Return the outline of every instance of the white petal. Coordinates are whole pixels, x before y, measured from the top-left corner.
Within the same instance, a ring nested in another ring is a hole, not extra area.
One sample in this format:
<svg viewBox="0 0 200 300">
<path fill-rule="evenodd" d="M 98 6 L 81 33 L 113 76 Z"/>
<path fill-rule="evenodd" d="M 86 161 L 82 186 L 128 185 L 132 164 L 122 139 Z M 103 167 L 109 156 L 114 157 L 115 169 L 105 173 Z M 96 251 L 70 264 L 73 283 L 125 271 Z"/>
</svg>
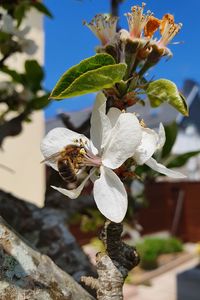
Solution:
<svg viewBox="0 0 200 300">
<path fill-rule="evenodd" d="M 112 169 L 118 168 L 120 166 L 130 157 L 133 156 L 135 151 L 141 140 L 142 134 L 141 127 L 137 118 L 134 114 L 130 113 L 122 113 L 119 117 L 115 125 L 110 132 L 109 139 L 105 147 L 104 152 L 102 156 L 102 164 Z"/>
<path fill-rule="evenodd" d="M 7 33 L 13 34 L 15 30 L 15 27 L 13 25 L 13 20 L 11 16 L 7 14 L 6 14 L 2 16 L 2 26 L 1 30 Z"/>
<path fill-rule="evenodd" d="M 110 128 L 111 130 L 111 125 L 109 119 L 106 114 L 106 98 L 102 92 L 101 92 L 97 94 L 96 99 L 92 113 L 91 120 L 91 126 L 90 133 L 91 139 L 95 147 L 98 149 L 99 153 L 100 153 L 102 145 L 105 143 L 105 139 L 109 133 Z"/>
<path fill-rule="evenodd" d="M 159 138 L 158 142 L 157 149 L 161 149 L 164 145 L 166 140 L 165 130 L 163 125 L 164 124 L 160 123 L 159 128 L 159 132 L 158 134 Z"/>
<path fill-rule="evenodd" d="M 107 168 L 102 166 L 101 169 L 101 173 L 100 178 L 95 181 L 93 190 L 94 194 L 94 198 L 98 208 L 103 215 L 110 220 L 117 223 L 121 222 L 123 220 L 127 210 L 127 194 L 123 184 L 117 175 L 111 170 Z"/>
<path fill-rule="evenodd" d="M 91 176 L 94 172 L 95 170 L 93 169 L 90 173 L 82 182 L 77 188 L 72 190 L 68 190 L 66 189 L 53 186 L 50 186 L 54 189 L 58 191 L 68 197 L 72 199 L 76 199 L 81 193 L 87 181 Z"/>
<path fill-rule="evenodd" d="M 33 40 L 27 39 L 21 39 L 19 42 L 20 46 L 21 46 L 23 51 L 27 54 L 29 55 L 33 55 L 36 51 L 38 48 L 38 47 Z"/>
<path fill-rule="evenodd" d="M 156 132 L 155 131 L 148 128 L 142 128 L 142 139 L 140 145 L 138 146 L 134 155 L 134 160 L 138 163 L 136 164 L 141 165 L 143 164 L 153 155 L 156 150 L 158 141 L 158 136 Z"/>
<path fill-rule="evenodd" d="M 127 30 L 121 29 L 119 32 L 120 36 L 120 40 L 123 42 L 126 42 L 127 39 L 130 39 L 130 34 Z"/>
<path fill-rule="evenodd" d="M 116 123 L 119 117 L 122 113 L 122 111 L 117 108 L 113 107 L 111 108 L 110 108 L 107 114 L 108 117 L 111 123 L 111 125 L 113 128 Z"/>
<path fill-rule="evenodd" d="M 79 134 L 66 128 L 63 128 L 59 127 L 61 128 L 56 128 L 52 130 L 46 135 L 41 144 L 41 151 L 45 159 L 61 151 L 65 146 L 75 144 L 74 140 L 79 139 L 77 140 L 82 139 L 83 141 L 87 141 L 89 144 L 89 140 L 84 136 L 85 135 Z M 46 162 L 49 165 L 56 170 L 57 170 L 57 165 L 56 163 L 53 159 Z"/>
<path fill-rule="evenodd" d="M 167 168 L 163 165 L 157 162 L 155 159 L 151 158 L 146 162 L 146 166 L 147 165 L 154 170 L 169 177 L 175 178 L 179 179 L 177 178 L 185 178 L 187 177 L 183 174 L 179 172 L 175 171 L 172 170 Z"/>
<path fill-rule="evenodd" d="M 99 169 L 96 169 L 95 167 L 95 172 L 92 172 L 90 178 L 90 179 L 92 182 L 93 184 L 98 178 L 99 180 L 99 173 L 100 175 Z"/>
<path fill-rule="evenodd" d="M 19 37 L 20 38 L 24 38 L 27 33 L 29 33 L 31 29 L 31 27 L 29 26 L 24 27 L 22 30 L 15 29 L 15 35 Z"/>
</svg>

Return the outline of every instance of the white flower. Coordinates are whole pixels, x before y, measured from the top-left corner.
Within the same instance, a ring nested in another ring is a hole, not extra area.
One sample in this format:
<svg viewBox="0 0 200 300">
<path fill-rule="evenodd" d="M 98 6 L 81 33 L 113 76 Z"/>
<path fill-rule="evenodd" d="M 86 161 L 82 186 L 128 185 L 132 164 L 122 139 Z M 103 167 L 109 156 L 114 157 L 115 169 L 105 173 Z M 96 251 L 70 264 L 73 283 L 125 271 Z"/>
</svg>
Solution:
<svg viewBox="0 0 200 300">
<path fill-rule="evenodd" d="M 157 162 L 152 156 L 157 150 L 162 148 L 165 142 L 165 133 L 164 128 L 162 124 L 160 124 L 159 131 L 158 135 L 154 130 L 147 128 L 142 127 L 142 139 L 140 144 L 136 150 L 136 151 L 133 157 L 137 164 L 140 165 L 146 164 L 147 165 L 154 170 L 169 177 L 176 178 L 185 178 L 186 176 L 181 173 L 167 168 L 163 165 Z"/>
<path fill-rule="evenodd" d="M 13 19 L 5 10 L 2 10 L 2 14 L 0 22 L 0 30 L 6 33 L 13 35 L 17 40 L 20 46 L 22 51 L 23 51 L 29 55 L 31 55 L 35 53 L 38 47 L 37 46 L 33 40 L 29 39 L 26 38 L 26 36 L 29 32 L 31 28 L 29 27 L 31 26 L 26 26 L 22 29 L 17 28 Z"/>
<path fill-rule="evenodd" d="M 90 23 L 84 22 L 84 26 L 85 25 L 95 34 L 97 38 L 99 38 L 103 46 L 104 45 L 105 45 L 112 42 L 116 36 L 117 30 L 116 28 L 117 26 L 118 17 L 113 16 L 106 14 L 99 14 L 95 16 Z"/>
<path fill-rule="evenodd" d="M 68 145 L 76 145 L 81 149 L 79 155 L 82 154 L 82 158 L 81 163 L 79 160 L 80 167 L 87 166 L 91 166 L 90 174 L 86 177 L 77 189 L 71 190 L 56 187 L 52 187 L 70 198 L 77 198 L 80 194 L 87 180 L 90 178 L 94 183 L 93 193 L 98 208 L 104 216 L 114 222 L 121 222 L 126 214 L 127 208 L 127 194 L 123 184 L 113 170 L 121 166 L 128 158 L 133 156 L 137 147 L 141 144 L 142 133 L 142 129 L 136 116 L 131 113 L 122 113 L 119 109 L 111 108 L 107 116 L 106 113 L 106 98 L 101 92 L 97 97 L 91 119 L 91 141 L 82 135 L 65 128 L 57 128 L 50 131 L 44 139 L 41 145 L 41 150 L 45 158 L 63 150 Z M 57 170 L 57 163 L 52 160 L 48 161 L 50 166 Z"/>
<path fill-rule="evenodd" d="M 180 30 L 182 26 L 182 23 L 175 24 L 173 15 L 169 14 L 165 14 L 162 19 L 161 21 L 160 28 L 161 37 L 157 44 L 160 48 L 165 48 L 175 36 Z"/>
<path fill-rule="evenodd" d="M 148 46 L 149 50 L 149 54 L 152 50 L 152 47 L 157 52 L 159 52 L 160 56 L 165 55 L 172 55 L 171 51 L 167 47 L 167 46 L 180 30 L 182 26 L 182 23 L 175 24 L 173 15 L 169 14 L 165 14 L 161 20 L 153 16 L 153 14 L 149 11 L 144 14 L 145 3 L 142 3 L 142 6 L 135 5 L 131 8 L 131 12 L 126 14 L 127 19 L 129 28 L 129 32 L 122 31 L 121 36 L 122 41 L 127 38 L 137 42 L 141 44 L 142 43 L 145 47 Z M 159 29 L 161 36 L 159 40 L 153 35 Z"/>
<path fill-rule="evenodd" d="M 141 142 L 140 143 L 136 149 L 134 154 L 133 157 L 137 165 L 141 165 L 145 164 L 147 165 L 154 170 L 169 177 L 176 178 L 185 178 L 186 176 L 181 173 L 167 168 L 163 165 L 159 163 L 153 158 L 152 157 L 155 152 L 163 147 L 165 143 L 166 138 L 165 137 L 165 131 L 163 126 L 161 122 L 159 129 L 159 133 L 158 134 L 153 130 L 152 129 L 141 126 L 142 136 Z M 108 115 L 112 120 L 112 126 L 116 125 L 115 124 L 114 116 L 118 116 L 119 117 L 122 113 L 119 109 L 115 108 L 111 108 L 108 113 Z"/>
<path fill-rule="evenodd" d="M 124 14 L 126 15 L 129 27 L 130 38 L 133 39 L 137 38 L 141 38 L 142 34 L 143 31 L 148 21 L 150 16 L 151 16 L 151 12 L 149 11 L 148 10 L 147 14 L 143 14 L 144 8 L 146 4 L 142 2 L 142 6 L 136 5 L 131 8 L 132 12 L 130 13 Z"/>
<path fill-rule="evenodd" d="M 19 39 L 19 43 L 21 47 L 22 51 L 23 51 L 27 54 L 29 55 L 33 55 L 36 51 L 38 48 L 38 47 L 33 40 L 24 38 L 20 38 L 22 39 Z"/>
</svg>

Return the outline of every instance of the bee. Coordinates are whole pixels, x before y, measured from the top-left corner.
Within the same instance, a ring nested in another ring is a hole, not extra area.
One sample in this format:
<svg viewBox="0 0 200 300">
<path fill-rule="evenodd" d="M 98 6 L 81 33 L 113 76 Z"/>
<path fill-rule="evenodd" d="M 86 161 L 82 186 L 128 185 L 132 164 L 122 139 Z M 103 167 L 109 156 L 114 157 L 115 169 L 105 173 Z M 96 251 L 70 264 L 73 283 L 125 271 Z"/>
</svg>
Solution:
<svg viewBox="0 0 200 300">
<path fill-rule="evenodd" d="M 58 172 L 61 177 L 69 186 L 70 188 L 70 184 L 73 185 L 78 182 L 77 174 L 79 170 L 80 170 L 82 166 L 81 162 L 82 162 L 83 155 L 81 153 L 81 147 L 74 145 L 67 145 L 62 151 L 55 153 L 52 155 L 43 160 L 42 162 L 48 162 L 48 161 L 57 163 L 57 166 Z"/>
</svg>

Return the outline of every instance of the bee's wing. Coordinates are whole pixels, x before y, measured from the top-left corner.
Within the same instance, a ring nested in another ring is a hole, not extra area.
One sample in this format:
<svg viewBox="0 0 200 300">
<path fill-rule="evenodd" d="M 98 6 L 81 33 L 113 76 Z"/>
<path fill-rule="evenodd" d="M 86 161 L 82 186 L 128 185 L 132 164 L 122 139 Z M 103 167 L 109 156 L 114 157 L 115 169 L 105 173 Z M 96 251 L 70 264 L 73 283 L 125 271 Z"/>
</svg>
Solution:
<svg viewBox="0 0 200 300">
<path fill-rule="evenodd" d="M 49 161 L 54 161 L 55 162 L 58 158 L 60 156 L 60 152 L 56 152 L 58 153 L 55 153 L 41 161 L 40 163 L 43 163 Z"/>
</svg>

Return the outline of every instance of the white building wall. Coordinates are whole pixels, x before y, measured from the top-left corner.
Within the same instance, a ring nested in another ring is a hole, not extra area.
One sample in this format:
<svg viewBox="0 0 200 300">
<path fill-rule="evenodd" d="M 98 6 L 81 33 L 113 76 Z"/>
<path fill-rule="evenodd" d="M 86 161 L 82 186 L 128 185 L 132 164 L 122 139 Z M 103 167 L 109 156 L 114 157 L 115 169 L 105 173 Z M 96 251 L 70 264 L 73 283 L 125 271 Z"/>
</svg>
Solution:
<svg viewBox="0 0 200 300">
<path fill-rule="evenodd" d="M 24 199 L 37 205 L 42 206 L 44 201 L 45 181 L 44 166 L 40 162 L 42 158 L 40 151 L 40 143 L 44 134 L 44 119 L 43 112 L 37 112 L 32 115 L 32 123 L 24 123 L 23 128 L 23 132 L 19 135 L 15 137 L 9 137 L 4 140 L 3 147 L 3 151 L 0 150 L 0 163 L 12 169 L 15 172 L 10 172 L 4 168 L 0 167 L 0 189 L 9 192 L 22 199 Z M 17 54 L 11 58 L 10 58 L 8 62 L 11 67 L 20 71 L 23 71 L 24 59 L 37 59 L 40 64 L 43 64 L 44 60 L 44 41 L 43 20 L 42 15 L 33 10 L 27 15 L 26 25 L 31 26 L 31 31 L 27 36 L 35 41 L 38 46 L 38 50 L 32 57 L 24 54 Z"/>
</svg>

